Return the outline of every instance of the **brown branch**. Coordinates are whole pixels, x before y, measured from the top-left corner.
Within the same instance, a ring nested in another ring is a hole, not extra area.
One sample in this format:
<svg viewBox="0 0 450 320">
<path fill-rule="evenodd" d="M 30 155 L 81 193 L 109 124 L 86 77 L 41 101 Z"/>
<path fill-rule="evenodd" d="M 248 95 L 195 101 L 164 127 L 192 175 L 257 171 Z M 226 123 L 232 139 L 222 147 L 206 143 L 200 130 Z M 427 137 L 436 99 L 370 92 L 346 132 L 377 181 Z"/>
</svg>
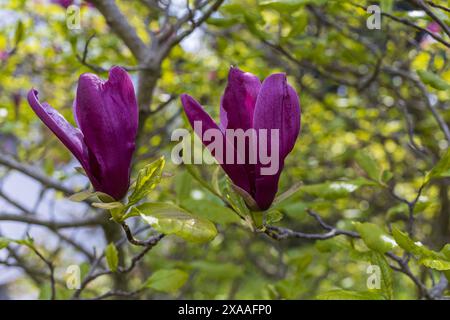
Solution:
<svg viewBox="0 0 450 320">
<path fill-rule="evenodd" d="M 27 165 L 22 164 L 15 160 L 11 157 L 1 154 L 0 155 L 0 165 L 2 165 L 20 172 L 36 180 L 48 188 L 54 189 L 63 193 L 66 195 L 71 195 L 75 193 L 75 191 L 48 177 L 42 173 L 31 167 Z"/>
<path fill-rule="evenodd" d="M 114 0 L 91 0 L 90 2 L 99 10 L 106 20 L 107 23 L 116 35 L 120 37 L 121 39 L 130 50 L 136 59 L 140 61 L 145 57 L 146 52 L 148 49 L 145 44 L 137 34 L 136 30 L 128 22 L 128 20 L 120 10 L 116 4 Z"/>
<path fill-rule="evenodd" d="M 425 104 L 432 114 L 438 124 L 440 128 L 443 132 L 447 141 L 450 143 L 450 130 L 447 124 L 444 119 L 434 105 L 430 102 L 429 95 L 425 86 L 417 77 L 405 70 L 397 69 L 393 67 L 386 66 L 381 69 L 384 71 L 393 74 L 398 75 L 408 80 L 416 85 L 416 86 L 422 94 L 425 100 Z"/>
<path fill-rule="evenodd" d="M 413 3 L 414 3 L 424 10 L 429 17 L 433 19 L 436 23 L 438 23 L 445 33 L 449 36 L 450 36 L 450 30 L 448 26 L 427 6 L 423 0 L 408 0 Z"/>
<path fill-rule="evenodd" d="M 446 7 L 435 3 L 431 1 L 426 1 L 426 3 L 432 7 L 448 12 L 450 12 L 450 9 Z"/>
<path fill-rule="evenodd" d="M 392 20 L 402 24 L 413 28 L 417 30 L 425 33 L 429 35 L 437 41 L 446 46 L 450 48 L 450 43 L 445 40 L 440 36 L 430 31 L 415 24 L 407 19 L 397 17 L 386 12 L 381 12 L 381 15 L 386 17 Z M 366 7 L 362 5 L 350 2 L 348 2 L 352 5 L 367 11 Z"/>
<path fill-rule="evenodd" d="M 35 225 L 43 226 L 53 230 L 62 229 L 84 227 L 92 227 L 99 226 L 105 223 L 104 219 L 98 218 L 85 219 L 81 221 L 76 221 L 60 222 L 40 219 L 33 216 L 27 215 L 28 216 L 14 214 L 4 213 L 0 213 L 0 221 L 5 221 L 20 222 Z"/>
</svg>

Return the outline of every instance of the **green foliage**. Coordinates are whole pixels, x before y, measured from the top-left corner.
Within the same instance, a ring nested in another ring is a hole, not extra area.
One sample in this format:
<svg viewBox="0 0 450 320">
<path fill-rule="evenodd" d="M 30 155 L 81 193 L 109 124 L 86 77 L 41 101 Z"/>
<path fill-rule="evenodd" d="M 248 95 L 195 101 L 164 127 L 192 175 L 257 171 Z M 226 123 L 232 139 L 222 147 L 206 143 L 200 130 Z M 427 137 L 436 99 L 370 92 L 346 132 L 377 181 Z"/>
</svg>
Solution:
<svg viewBox="0 0 450 320">
<path fill-rule="evenodd" d="M 432 179 L 434 178 L 445 177 L 449 177 L 450 175 L 450 148 L 447 148 L 446 152 L 445 153 L 439 161 L 433 168 L 426 176 L 425 181 L 428 182 Z"/>
<path fill-rule="evenodd" d="M 386 258 L 382 253 L 378 252 L 370 252 L 370 260 L 371 264 L 379 267 L 381 272 L 380 277 L 381 286 L 380 290 L 385 299 L 392 300 L 394 297 L 394 284 L 392 270 Z"/>
<path fill-rule="evenodd" d="M 117 249 L 114 243 L 109 243 L 105 250 L 105 252 L 106 260 L 111 271 L 116 272 L 118 268 L 119 258 L 119 254 Z"/>
<path fill-rule="evenodd" d="M 384 253 L 390 250 L 396 246 L 395 241 L 383 231 L 380 227 L 375 224 L 371 223 L 355 223 L 355 227 L 365 244 L 371 249 L 380 253 Z"/>
<path fill-rule="evenodd" d="M 378 165 L 370 155 L 366 152 L 362 151 L 358 151 L 355 155 L 355 159 L 360 167 L 365 171 L 369 178 L 375 181 L 378 181 L 380 177 L 381 173 L 381 171 Z"/>
<path fill-rule="evenodd" d="M 127 206 L 130 206 L 136 203 L 148 195 L 156 186 L 160 181 L 162 176 L 162 172 L 165 162 L 164 158 L 162 157 L 157 160 L 147 165 L 139 171 L 135 184 L 134 189 L 128 200 Z"/>
<path fill-rule="evenodd" d="M 211 241 L 217 234 L 217 230 L 213 223 L 208 220 L 194 216 L 176 205 L 168 203 L 145 203 L 135 208 L 135 211 L 141 215 L 142 219 L 158 231 L 165 234 L 174 234 L 188 241 L 199 243 Z"/>
<path fill-rule="evenodd" d="M 159 270 L 152 274 L 145 282 L 144 287 L 153 289 L 159 291 L 170 293 L 176 293 L 185 283 L 188 280 L 189 274 L 182 270 L 178 269 L 167 269 L 163 270 Z"/>
<path fill-rule="evenodd" d="M 425 70 L 417 70 L 417 72 L 420 78 L 423 82 L 424 83 L 430 86 L 435 89 L 440 90 L 448 90 L 450 87 L 449 83 L 441 78 L 440 76 L 432 72 Z"/>
</svg>

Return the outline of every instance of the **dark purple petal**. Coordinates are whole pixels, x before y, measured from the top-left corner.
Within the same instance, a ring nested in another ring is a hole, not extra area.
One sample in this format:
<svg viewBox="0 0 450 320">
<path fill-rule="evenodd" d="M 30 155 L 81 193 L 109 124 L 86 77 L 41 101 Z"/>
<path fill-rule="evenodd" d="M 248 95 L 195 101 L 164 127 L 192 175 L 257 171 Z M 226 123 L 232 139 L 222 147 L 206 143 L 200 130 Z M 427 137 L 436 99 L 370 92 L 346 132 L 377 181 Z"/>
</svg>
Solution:
<svg viewBox="0 0 450 320">
<path fill-rule="evenodd" d="M 253 117 L 256 101 L 261 85 L 259 79 L 254 75 L 250 73 L 246 73 L 234 67 L 231 66 L 228 77 L 228 83 L 221 101 L 220 116 L 220 127 L 222 130 L 229 129 L 241 129 L 246 130 L 253 127 Z"/>
<path fill-rule="evenodd" d="M 42 121 L 59 139 L 79 161 L 84 167 L 87 165 L 87 154 L 88 152 L 85 144 L 83 140 L 83 135 L 79 129 L 74 127 L 57 111 L 48 104 L 44 102 L 42 104 L 38 99 L 38 90 L 33 89 L 28 92 L 27 98 L 30 105 L 36 114 Z"/>
<path fill-rule="evenodd" d="M 209 129 L 215 129 L 222 133 L 224 143 L 223 147 L 224 161 L 225 163 L 225 155 L 227 150 L 231 149 L 223 133 L 215 122 L 197 101 L 187 94 L 182 94 L 181 99 L 185 112 L 190 123 L 193 129 L 195 121 L 200 121 L 202 124 L 202 132 L 196 132 L 196 133 L 208 148 L 209 142 L 203 140 L 203 133 Z M 250 185 L 248 176 L 243 165 L 234 163 L 235 164 L 228 164 L 224 163 L 220 165 L 233 182 L 235 184 L 250 193 Z M 232 151 L 235 155 L 235 150 Z"/>
<path fill-rule="evenodd" d="M 104 81 L 95 75 L 87 73 L 80 76 L 74 108 L 77 122 L 84 136 L 85 142 L 89 150 L 89 161 L 92 173 L 97 179 L 99 184 L 97 190 L 108 194 L 116 199 L 121 199 L 127 192 L 129 185 L 131 160 L 135 147 L 135 141 L 138 125 L 138 109 L 133 84 L 125 70 L 119 67 L 114 67 L 110 70 L 108 81 Z"/>
<path fill-rule="evenodd" d="M 268 129 L 267 136 L 268 155 L 272 155 L 272 150 L 270 146 L 271 136 L 271 129 L 279 129 L 278 159 L 279 167 L 276 173 L 272 175 L 262 175 L 260 169 L 265 166 L 258 163 L 256 167 L 255 189 L 256 187 L 255 199 L 262 210 L 267 209 L 273 201 L 278 188 L 278 182 L 281 171 L 284 165 L 284 159 L 293 148 L 300 129 L 300 106 L 298 96 L 292 87 L 288 85 L 285 74 L 273 74 L 264 80 L 257 99 L 254 117 L 254 128 L 259 132 L 260 129 Z"/>
<path fill-rule="evenodd" d="M 63 7 L 67 9 L 69 6 L 73 4 L 73 0 L 53 0 L 50 2 L 57 4 L 58 4 Z"/>
</svg>

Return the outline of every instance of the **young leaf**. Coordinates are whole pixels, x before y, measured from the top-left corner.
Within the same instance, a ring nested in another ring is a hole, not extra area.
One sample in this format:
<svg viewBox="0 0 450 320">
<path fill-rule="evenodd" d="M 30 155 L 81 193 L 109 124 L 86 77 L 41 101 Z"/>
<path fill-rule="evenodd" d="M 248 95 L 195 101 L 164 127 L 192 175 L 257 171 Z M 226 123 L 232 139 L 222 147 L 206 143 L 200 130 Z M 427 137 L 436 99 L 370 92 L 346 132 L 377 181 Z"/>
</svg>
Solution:
<svg viewBox="0 0 450 320">
<path fill-rule="evenodd" d="M 438 90 L 446 90 L 450 88 L 450 85 L 443 79 L 438 75 L 432 72 L 425 70 L 418 70 L 417 73 L 422 81 L 424 83 Z"/>
<path fill-rule="evenodd" d="M 380 274 L 381 289 L 382 293 L 387 300 L 392 300 L 394 296 L 392 270 L 389 265 L 384 255 L 384 254 L 378 252 L 372 251 L 370 254 L 370 258 L 372 265 L 376 265 L 380 268 L 381 276 Z"/>
<path fill-rule="evenodd" d="M 392 234 L 396 242 L 401 248 L 407 252 L 411 253 L 417 257 L 421 259 L 428 258 L 436 259 L 445 258 L 445 256 L 431 250 L 425 247 L 422 243 L 413 241 L 407 234 L 399 230 L 397 227 L 393 226 L 392 230 Z"/>
<path fill-rule="evenodd" d="M 24 32 L 24 26 L 22 21 L 20 19 L 17 23 L 15 32 L 14 37 L 14 43 L 16 47 L 19 43 L 20 43 L 23 38 Z"/>
<path fill-rule="evenodd" d="M 0 237 L 0 250 L 5 248 L 9 245 L 10 241 L 10 240 L 6 238 Z"/>
<path fill-rule="evenodd" d="M 371 249 L 380 253 L 384 253 L 392 249 L 396 244 L 394 240 L 389 236 L 378 226 L 372 223 L 355 223 L 355 226 L 365 244 Z"/>
<path fill-rule="evenodd" d="M 450 261 L 446 261 L 438 259 L 434 259 L 426 258 L 420 260 L 420 263 L 429 268 L 434 269 L 439 271 L 443 271 L 450 270 Z"/>
<path fill-rule="evenodd" d="M 239 214 L 243 217 L 246 217 L 250 215 L 250 211 L 247 206 L 244 199 L 236 191 L 232 186 L 232 183 L 228 180 L 230 179 L 225 179 L 221 185 L 221 193 L 232 208 Z"/>
<path fill-rule="evenodd" d="M 450 175 L 450 148 L 448 148 L 445 154 L 433 168 L 426 176 L 425 181 L 427 184 L 432 178 L 445 177 L 449 177 Z"/>
<path fill-rule="evenodd" d="M 68 199 L 71 201 L 76 202 L 80 202 L 84 201 L 89 198 L 95 196 L 95 193 L 90 191 L 83 191 L 71 195 Z"/>
<path fill-rule="evenodd" d="M 105 254 L 108 266 L 109 267 L 111 271 L 116 272 L 118 267 L 119 260 L 118 251 L 115 245 L 111 242 L 106 248 L 105 250 Z"/>
<path fill-rule="evenodd" d="M 123 208 L 124 206 L 122 203 L 118 202 L 110 202 L 106 203 L 100 202 L 94 202 L 96 203 L 92 203 L 92 207 L 93 206 L 97 208 L 108 210 L 119 209 L 119 208 Z"/>
<path fill-rule="evenodd" d="M 292 196 L 299 191 L 303 184 L 302 182 L 297 182 L 286 191 L 276 197 L 273 202 L 273 206 L 279 206 L 281 205 Z"/>
<path fill-rule="evenodd" d="M 303 185 L 299 192 L 303 192 L 313 196 L 318 197 L 329 200 L 333 200 L 342 198 L 346 198 L 350 194 L 358 190 L 361 186 L 368 185 L 373 185 L 374 183 L 369 180 L 362 178 L 362 179 L 343 181 L 333 181 L 310 185 Z"/>
<path fill-rule="evenodd" d="M 381 170 L 377 163 L 367 152 L 362 150 L 358 150 L 355 155 L 355 159 L 357 163 L 365 172 L 370 179 L 374 181 L 379 182 L 381 177 Z"/>
<path fill-rule="evenodd" d="M 152 276 L 145 281 L 144 287 L 150 288 L 158 291 L 170 293 L 174 293 L 180 289 L 184 285 L 187 280 L 189 276 L 185 271 L 178 269 L 168 269 L 164 270 L 159 270 L 152 274 Z"/>
<path fill-rule="evenodd" d="M 440 254 L 448 260 L 450 261 L 450 244 L 447 244 L 441 249 Z"/>
<path fill-rule="evenodd" d="M 194 216 L 176 205 L 168 203 L 146 203 L 135 208 L 140 213 L 142 218 L 156 230 L 165 234 L 174 234 L 188 241 L 199 243 L 211 241 L 218 234 L 215 225 L 208 220 Z"/>
<path fill-rule="evenodd" d="M 0 238 L 0 250 L 6 248 L 10 243 L 14 243 L 25 246 L 31 248 L 33 247 L 34 243 L 33 238 L 19 239 L 18 240 L 1 237 Z"/>
<path fill-rule="evenodd" d="M 81 202 L 86 200 L 90 198 L 96 197 L 101 201 L 105 203 L 110 203 L 115 201 L 112 197 L 107 194 L 100 192 L 84 191 L 73 194 L 69 198 L 69 200 L 76 202 Z"/>
<path fill-rule="evenodd" d="M 138 176 L 136 180 L 135 187 L 133 192 L 129 197 L 127 206 L 131 206 L 139 201 L 149 194 L 156 186 L 160 182 L 165 161 L 163 157 L 149 164 L 139 171 Z"/>
<path fill-rule="evenodd" d="M 270 225 L 280 221 L 283 219 L 283 213 L 277 210 L 270 210 L 266 212 L 265 221 L 266 219 L 266 224 Z"/>
</svg>

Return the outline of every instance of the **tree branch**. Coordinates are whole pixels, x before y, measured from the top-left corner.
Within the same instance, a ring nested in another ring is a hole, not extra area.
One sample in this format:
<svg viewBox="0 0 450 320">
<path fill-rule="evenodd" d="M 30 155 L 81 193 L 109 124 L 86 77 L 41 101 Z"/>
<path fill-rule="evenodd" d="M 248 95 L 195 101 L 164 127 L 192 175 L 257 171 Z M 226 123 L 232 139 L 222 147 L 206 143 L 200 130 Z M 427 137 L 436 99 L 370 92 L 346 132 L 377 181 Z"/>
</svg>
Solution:
<svg viewBox="0 0 450 320">
<path fill-rule="evenodd" d="M 122 40 L 130 50 L 136 59 L 140 61 L 145 57 L 146 52 L 148 48 L 145 44 L 137 34 L 135 29 L 128 23 L 128 19 L 125 17 L 116 4 L 114 0 L 91 0 L 90 2 L 100 11 L 115 34 L 121 38 Z"/>
</svg>

